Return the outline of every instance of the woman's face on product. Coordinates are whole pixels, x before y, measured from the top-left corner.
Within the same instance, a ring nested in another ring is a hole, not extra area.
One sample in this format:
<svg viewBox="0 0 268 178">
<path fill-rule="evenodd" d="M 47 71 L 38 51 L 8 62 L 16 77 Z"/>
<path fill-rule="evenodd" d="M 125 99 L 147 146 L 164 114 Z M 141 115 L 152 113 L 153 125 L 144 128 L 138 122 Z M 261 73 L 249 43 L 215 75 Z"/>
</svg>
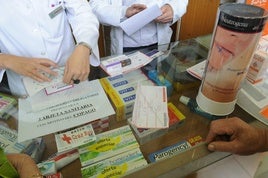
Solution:
<svg viewBox="0 0 268 178">
<path fill-rule="evenodd" d="M 256 35 L 252 34 L 244 33 L 240 33 L 227 30 L 221 27 L 217 27 L 217 32 L 215 38 L 215 44 L 219 50 L 220 50 L 227 56 L 231 56 L 235 58 L 237 56 L 242 53 L 246 50 L 248 50 L 248 47 L 251 46 L 251 43 L 255 38 L 257 34 L 256 32 Z"/>
<path fill-rule="evenodd" d="M 209 65 L 208 70 L 211 71 L 216 71 L 222 69 L 222 67 L 226 64 L 231 62 L 237 59 L 242 58 L 240 59 L 248 58 L 248 53 L 252 54 L 251 53 L 255 40 L 259 35 L 259 33 L 240 33 L 227 30 L 219 26 L 218 26 L 216 30 L 217 30 L 214 39 L 211 55 L 209 61 Z M 240 61 L 236 61 L 237 64 Z"/>
</svg>

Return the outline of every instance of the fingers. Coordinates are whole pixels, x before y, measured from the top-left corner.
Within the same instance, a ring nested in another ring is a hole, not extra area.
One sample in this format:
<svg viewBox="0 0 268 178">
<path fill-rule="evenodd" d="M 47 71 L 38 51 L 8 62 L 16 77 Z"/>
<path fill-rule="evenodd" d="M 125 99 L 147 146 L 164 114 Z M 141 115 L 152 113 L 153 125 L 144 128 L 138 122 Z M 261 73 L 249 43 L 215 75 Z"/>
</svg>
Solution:
<svg viewBox="0 0 268 178">
<path fill-rule="evenodd" d="M 128 9 L 127 7 L 126 15 L 124 15 L 128 18 L 140 12 L 145 9 L 146 9 L 146 5 L 142 4 L 135 4 L 131 5 Z"/>
<path fill-rule="evenodd" d="M 146 5 L 142 4 L 133 4 L 131 7 L 140 11 L 144 10 L 145 8 L 146 10 Z"/>
<path fill-rule="evenodd" d="M 257 128 L 251 126 L 244 121 L 236 117 L 233 117 L 228 119 L 222 119 L 211 122 L 209 132 L 207 136 L 206 141 L 208 144 L 208 150 L 213 151 L 230 152 L 236 154 L 243 155 L 247 155 L 261 151 L 266 150 L 266 145 L 263 150 L 263 144 L 261 143 L 266 141 L 259 140 L 263 137 L 265 137 Z"/>
<path fill-rule="evenodd" d="M 253 148 L 249 145 L 245 145 L 239 141 L 238 140 L 229 142 L 221 141 L 211 142 L 208 146 L 208 150 L 213 151 L 223 152 L 227 152 L 235 154 L 244 155 L 249 155 L 255 153 L 256 153 L 256 151 L 254 147 Z"/>
<path fill-rule="evenodd" d="M 208 149 L 211 151 L 222 151 L 235 152 L 235 148 L 234 147 L 238 136 L 236 133 L 236 132 L 238 128 L 236 125 L 235 120 L 237 120 L 237 118 L 232 118 L 228 119 L 222 119 L 216 120 L 211 122 L 209 132 L 206 138 L 206 143 L 208 143 Z"/>
<path fill-rule="evenodd" d="M 37 60 L 33 60 L 33 63 L 29 64 L 29 68 L 26 71 L 25 75 L 34 79 L 40 82 L 47 82 L 51 81 L 51 77 L 57 75 L 57 72 L 53 71 L 52 69 L 53 67 L 57 67 L 55 63 L 49 60 L 43 59 L 39 59 Z"/>
<path fill-rule="evenodd" d="M 13 71 L 23 76 L 26 76 L 34 79 L 40 82 L 50 81 L 49 76 L 55 76 L 58 74 L 54 71 L 52 71 L 52 68 L 57 67 L 57 64 L 54 62 L 48 59 L 42 58 L 32 58 L 22 57 L 10 55 L 7 58 L 9 59 L 8 68 Z"/>
<path fill-rule="evenodd" d="M 211 122 L 209 132 L 206 138 L 206 142 L 208 143 L 213 141 L 217 139 L 215 138 L 221 138 L 218 136 L 231 136 L 234 132 L 231 126 L 229 126 L 229 124 L 227 120 L 225 119 L 218 119 L 220 120 L 216 120 Z"/>
<path fill-rule="evenodd" d="M 161 7 L 162 15 L 155 19 L 156 22 L 161 23 L 167 23 L 172 21 L 173 19 L 173 10 L 171 6 L 167 4 Z"/>
<path fill-rule="evenodd" d="M 21 178 L 32 177 L 34 176 L 32 175 L 41 175 L 41 174 L 36 164 L 33 159 L 29 156 L 24 154 L 7 154 L 7 157 L 8 159 L 16 169 L 18 172 Z"/>
<path fill-rule="evenodd" d="M 33 72 L 32 74 L 31 72 L 29 76 L 32 76 L 30 77 L 39 82 L 50 82 L 51 80 L 51 79 L 47 77 L 44 73 L 42 74 L 38 72 Z"/>
<path fill-rule="evenodd" d="M 54 62 L 50 60 L 46 59 L 38 59 L 37 62 L 43 66 L 50 67 L 57 67 L 57 64 Z"/>
<path fill-rule="evenodd" d="M 251 139 L 248 135 L 247 137 L 247 132 L 253 132 L 249 135 L 254 135 L 253 131 L 246 129 L 242 129 L 246 126 L 243 126 L 244 122 L 238 118 L 234 117 L 233 118 L 216 120 L 211 122 L 209 132 L 207 136 L 206 141 L 208 144 L 208 148 L 210 151 L 214 151 L 229 152 L 237 154 L 246 154 L 250 153 L 251 149 L 250 151 L 248 145 L 250 145 L 247 141 Z"/>
<path fill-rule="evenodd" d="M 77 84 L 88 79 L 88 77 L 90 70 L 89 72 L 89 67 L 85 67 L 84 70 L 79 71 L 81 70 L 70 69 L 69 67 L 65 67 L 64 75 L 63 80 L 64 83 L 71 84 Z"/>
<path fill-rule="evenodd" d="M 208 148 L 210 151 L 214 151 L 227 152 L 234 152 L 234 150 L 233 146 L 231 142 L 219 141 L 215 142 L 211 142 L 208 146 Z"/>
<path fill-rule="evenodd" d="M 78 82 L 73 82 L 76 80 L 84 81 L 88 79 L 88 77 L 90 70 L 90 62 L 89 57 L 88 50 L 84 50 L 84 48 L 75 48 L 75 49 L 71 55 L 68 59 L 65 65 L 64 75 L 63 78 L 63 82 L 69 84 L 80 83 Z"/>
<path fill-rule="evenodd" d="M 75 84 L 80 83 L 81 79 L 80 81 L 80 72 L 77 70 L 73 68 L 75 67 L 70 67 L 70 65 L 72 65 L 67 62 L 65 66 L 63 80 L 64 83 L 69 84 Z"/>
<path fill-rule="evenodd" d="M 34 76 L 43 81 L 51 81 L 51 77 L 56 76 L 57 76 L 57 72 L 53 71 L 50 67 L 42 67 L 42 66 L 38 69 L 37 70 L 37 74 L 36 72 Z"/>
</svg>

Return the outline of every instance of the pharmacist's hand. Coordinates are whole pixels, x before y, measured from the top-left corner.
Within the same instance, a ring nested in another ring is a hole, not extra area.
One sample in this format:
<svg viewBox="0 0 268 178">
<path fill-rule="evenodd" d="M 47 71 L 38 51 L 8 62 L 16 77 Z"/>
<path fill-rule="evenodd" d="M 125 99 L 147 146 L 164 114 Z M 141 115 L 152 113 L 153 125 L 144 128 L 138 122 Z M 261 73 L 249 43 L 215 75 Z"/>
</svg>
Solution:
<svg viewBox="0 0 268 178">
<path fill-rule="evenodd" d="M 76 47 L 71 55 L 67 61 L 65 67 L 63 82 L 69 84 L 73 84 L 74 82 L 74 80 L 84 81 L 88 79 L 88 76 L 90 72 L 90 62 L 89 60 L 90 52 L 88 48 L 82 45 L 81 45 L 76 46 Z"/>
<path fill-rule="evenodd" d="M 265 148 L 266 138 L 265 130 L 258 128 L 253 127 L 248 124 L 237 117 L 232 117 L 234 118 L 222 119 L 216 120 L 211 122 L 210 128 L 206 140 L 208 144 L 208 148 L 210 151 L 214 151 L 229 152 L 242 155 L 247 155 L 255 153 L 260 151 L 264 151 Z"/>
<path fill-rule="evenodd" d="M 146 5 L 142 4 L 135 4 L 131 5 L 131 6 L 127 8 L 125 16 L 128 18 L 142 11 L 142 10 L 146 9 Z"/>
<path fill-rule="evenodd" d="M 168 4 L 165 4 L 165 5 L 161 7 L 162 15 L 161 15 L 157 18 L 155 20 L 156 22 L 161 23 L 167 23 L 172 22 L 173 18 L 173 13 L 174 15 L 172 7 Z"/>
<path fill-rule="evenodd" d="M 12 165 L 14 166 L 18 173 L 20 177 L 21 178 L 31 178 L 35 177 L 36 178 L 40 178 L 42 177 L 40 172 L 36 164 L 33 159 L 29 156 L 25 154 L 7 154 L 7 158 Z"/>
<path fill-rule="evenodd" d="M 50 75 L 56 76 L 57 74 L 56 72 L 51 70 L 52 67 L 56 67 L 58 65 L 52 61 L 48 59 L 42 58 L 30 58 L 22 57 L 11 55 L 1 54 L 1 66 L 2 68 L 11 70 L 21 75 L 29 77 L 40 82 L 47 82 L 52 80 L 47 76 Z"/>
</svg>

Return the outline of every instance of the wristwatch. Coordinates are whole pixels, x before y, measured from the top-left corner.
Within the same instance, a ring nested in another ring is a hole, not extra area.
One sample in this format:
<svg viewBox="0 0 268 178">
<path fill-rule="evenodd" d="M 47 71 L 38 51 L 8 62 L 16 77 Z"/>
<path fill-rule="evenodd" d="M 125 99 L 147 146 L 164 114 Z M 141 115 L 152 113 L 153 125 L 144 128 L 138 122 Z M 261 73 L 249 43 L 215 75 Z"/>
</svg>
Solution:
<svg viewBox="0 0 268 178">
<path fill-rule="evenodd" d="M 88 43 L 84 42 L 79 42 L 79 44 L 78 42 L 76 46 L 81 45 L 89 49 L 89 53 L 91 56 L 92 52 L 92 49 L 90 45 Z"/>
</svg>

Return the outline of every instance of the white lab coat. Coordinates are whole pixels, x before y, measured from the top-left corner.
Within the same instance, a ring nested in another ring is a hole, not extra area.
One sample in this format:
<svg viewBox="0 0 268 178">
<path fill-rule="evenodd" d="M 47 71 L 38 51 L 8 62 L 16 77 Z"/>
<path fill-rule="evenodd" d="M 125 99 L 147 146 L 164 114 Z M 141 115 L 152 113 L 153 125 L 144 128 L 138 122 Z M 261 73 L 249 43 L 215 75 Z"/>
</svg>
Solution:
<svg viewBox="0 0 268 178">
<path fill-rule="evenodd" d="M 111 54 L 123 54 L 123 30 L 119 26 L 121 19 L 124 17 L 127 7 L 122 6 L 122 0 L 90 0 L 89 3 L 91 6 L 93 11 L 96 15 L 101 23 L 105 25 L 111 26 L 111 31 L 110 35 L 111 39 Z M 173 9 L 174 15 L 172 23 L 163 24 L 157 23 L 157 36 L 159 45 L 169 43 L 172 35 L 172 30 L 170 26 L 181 18 L 185 12 L 188 4 L 188 0 L 151 0 L 150 3 L 154 2 L 158 4 L 159 7 L 161 7 L 165 4 L 170 4 Z"/>
<path fill-rule="evenodd" d="M 74 37 L 77 42 L 87 42 L 93 48 L 93 53 L 90 57 L 91 66 L 99 66 L 99 53 L 98 49 L 99 23 L 96 17 L 92 12 L 91 8 L 86 0 L 4 0 L 0 0 L 0 49 L 1 53 L 27 57 L 46 58 L 50 59 L 55 62 L 60 66 L 63 66 L 75 47 Z M 25 95 L 26 93 L 22 80 L 22 76 L 10 70 L 6 70 L 9 84 L 12 94 L 20 96 Z M 0 78 L 2 81 L 2 76 L 5 71 L 0 69 Z M 55 9 L 59 8 L 64 7 L 56 13 Z M 56 17 L 51 18 L 49 15 L 51 13 Z"/>
</svg>

